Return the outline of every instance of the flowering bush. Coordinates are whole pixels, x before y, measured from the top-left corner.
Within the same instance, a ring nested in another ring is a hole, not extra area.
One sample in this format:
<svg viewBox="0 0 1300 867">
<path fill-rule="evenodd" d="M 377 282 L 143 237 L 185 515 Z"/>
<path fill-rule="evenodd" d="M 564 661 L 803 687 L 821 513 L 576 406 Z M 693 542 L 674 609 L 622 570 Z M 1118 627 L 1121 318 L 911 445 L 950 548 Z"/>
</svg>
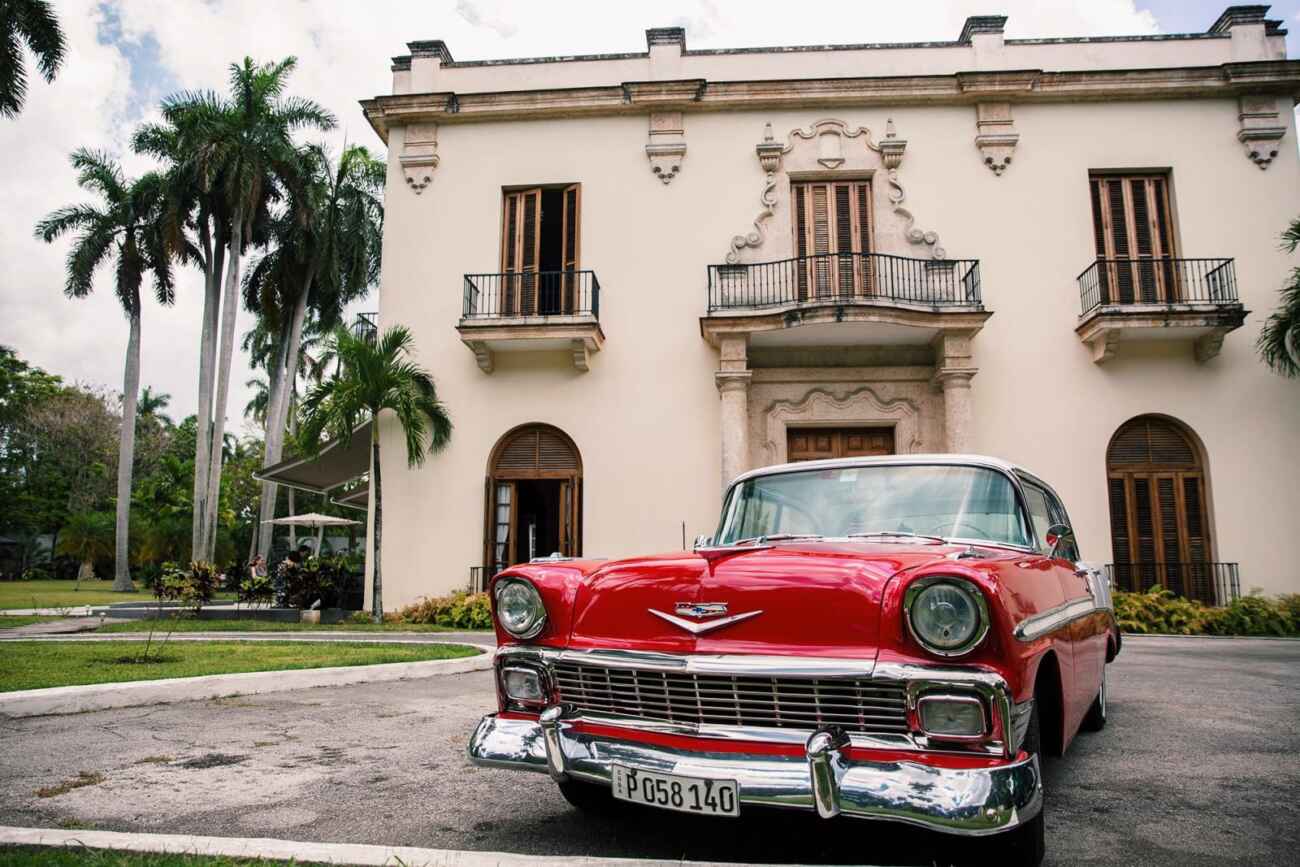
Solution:
<svg viewBox="0 0 1300 867">
<path fill-rule="evenodd" d="M 425 597 L 385 617 L 389 622 L 423 624 L 432 624 L 461 629 L 489 629 L 492 624 L 488 593 L 469 594 L 461 592 L 442 597 Z"/>
</svg>

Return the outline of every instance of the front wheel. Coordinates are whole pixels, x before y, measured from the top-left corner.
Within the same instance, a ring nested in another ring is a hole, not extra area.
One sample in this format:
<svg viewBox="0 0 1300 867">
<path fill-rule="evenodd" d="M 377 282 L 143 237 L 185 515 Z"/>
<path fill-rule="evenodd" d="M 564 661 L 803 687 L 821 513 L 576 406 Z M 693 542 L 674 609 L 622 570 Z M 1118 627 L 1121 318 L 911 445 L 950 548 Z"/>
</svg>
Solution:
<svg viewBox="0 0 1300 867">
<path fill-rule="evenodd" d="M 1098 732 L 1106 726 L 1106 709 L 1107 692 L 1105 667 L 1103 667 L 1101 684 L 1099 691 L 1081 724 L 1081 730 L 1088 732 Z"/>
</svg>

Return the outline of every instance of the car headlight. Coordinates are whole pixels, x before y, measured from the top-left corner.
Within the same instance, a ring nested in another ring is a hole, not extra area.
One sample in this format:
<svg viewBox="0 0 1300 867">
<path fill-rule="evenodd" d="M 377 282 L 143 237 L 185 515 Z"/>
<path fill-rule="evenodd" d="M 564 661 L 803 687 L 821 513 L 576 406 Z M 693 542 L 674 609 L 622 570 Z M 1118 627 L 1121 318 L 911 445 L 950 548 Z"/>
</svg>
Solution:
<svg viewBox="0 0 1300 867">
<path fill-rule="evenodd" d="M 928 650 L 938 655 L 953 656 L 964 654 L 978 645 L 988 631 L 989 617 L 983 593 L 972 583 L 963 579 L 947 576 L 922 579 L 912 584 L 906 593 L 904 606 L 910 630 L 917 640 Z"/>
<path fill-rule="evenodd" d="M 534 637 L 541 632 L 545 624 L 547 616 L 543 602 L 537 590 L 530 582 L 515 578 L 503 578 L 496 583 L 494 590 L 498 620 L 505 631 L 515 638 L 526 639 Z"/>
</svg>

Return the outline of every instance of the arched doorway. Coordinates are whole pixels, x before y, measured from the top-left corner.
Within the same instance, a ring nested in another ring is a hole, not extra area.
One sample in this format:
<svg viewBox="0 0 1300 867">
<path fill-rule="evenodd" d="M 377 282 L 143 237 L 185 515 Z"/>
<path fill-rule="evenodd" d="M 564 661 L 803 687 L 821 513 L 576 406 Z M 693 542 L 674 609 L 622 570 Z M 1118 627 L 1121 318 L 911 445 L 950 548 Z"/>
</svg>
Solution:
<svg viewBox="0 0 1300 867">
<path fill-rule="evenodd" d="M 1209 517 L 1205 462 L 1200 444 L 1189 428 L 1174 419 L 1157 415 L 1142 415 L 1128 421 L 1116 431 L 1106 452 L 1115 585 L 1121 590 L 1144 591 L 1158 584 L 1182 596 L 1216 604 L 1212 527 Z"/>
<path fill-rule="evenodd" d="M 484 563 L 489 574 L 535 557 L 552 555 L 577 556 L 581 553 L 582 463 L 577 447 L 563 431 L 546 424 L 528 424 L 513 429 L 502 436 L 492 451 L 487 468 Z"/>
</svg>

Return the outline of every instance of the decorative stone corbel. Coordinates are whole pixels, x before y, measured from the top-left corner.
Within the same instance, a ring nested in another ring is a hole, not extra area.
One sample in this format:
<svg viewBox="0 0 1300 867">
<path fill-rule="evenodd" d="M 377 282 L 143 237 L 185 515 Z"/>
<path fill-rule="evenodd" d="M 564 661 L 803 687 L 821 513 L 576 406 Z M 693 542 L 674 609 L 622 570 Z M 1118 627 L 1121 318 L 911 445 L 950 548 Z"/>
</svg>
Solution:
<svg viewBox="0 0 1300 867">
<path fill-rule="evenodd" d="M 433 172 L 439 162 L 437 151 L 437 125 L 426 123 L 409 124 L 405 129 L 402 151 L 399 160 L 407 184 L 418 196 L 433 180 Z"/>
<path fill-rule="evenodd" d="M 765 175 L 760 196 L 761 210 L 752 223 L 753 231 L 748 233 L 734 236 L 731 241 L 729 250 L 725 257 L 726 264 L 736 264 L 739 260 L 739 252 L 746 247 L 759 247 L 764 239 L 762 223 L 773 216 L 775 204 L 776 173 L 780 170 L 783 154 L 787 148 L 775 139 L 770 121 L 765 124 L 764 137 L 755 149 L 761 167 Z"/>
<path fill-rule="evenodd" d="M 651 172 L 667 186 L 680 170 L 687 148 L 684 136 L 683 112 L 679 111 L 660 111 L 649 114 L 649 139 L 645 149 L 651 165 Z"/>
<path fill-rule="evenodd" d="M 1248 158 L 1265 170 L 1278 153 L 1278 142 L 1285 136 L 1286 126 L 1282 121 L 1277 98 L 1269 95 L 1244 95 L 1239 98 L 1239 119 L 1240 127 L 1237 138 L 1244 144 Z"/>
<path fill-rule="evenodd" d="M 493 354 L 487 343 L 482 341 L 473 341 L 469 345 L 474 354 L 477 365 L 485 373 L 492 373 L 494 369 L 494 361 Z"/>
<path fill-rule="evenodd" d="M 878 149 L 881 155 L 883 164 L 886 169 L 892 171 L 900 167 L 907 144 L 907 140 L 898 138 L 892 117 L 887 121 L 884 139 L 880 143 Z"/>
<path fill-rule="evenodd" d="M 977 103 L 976 108 L 977 117 L 976 121 L 977 131 L 975 142 L 983 157 L 983 162 L 992 170 L 995 175 L 1000 176 L 1010 162 L 1019 138 L 1014 126 L 1011 104 L 1007 102 Z"/>
</svg>

